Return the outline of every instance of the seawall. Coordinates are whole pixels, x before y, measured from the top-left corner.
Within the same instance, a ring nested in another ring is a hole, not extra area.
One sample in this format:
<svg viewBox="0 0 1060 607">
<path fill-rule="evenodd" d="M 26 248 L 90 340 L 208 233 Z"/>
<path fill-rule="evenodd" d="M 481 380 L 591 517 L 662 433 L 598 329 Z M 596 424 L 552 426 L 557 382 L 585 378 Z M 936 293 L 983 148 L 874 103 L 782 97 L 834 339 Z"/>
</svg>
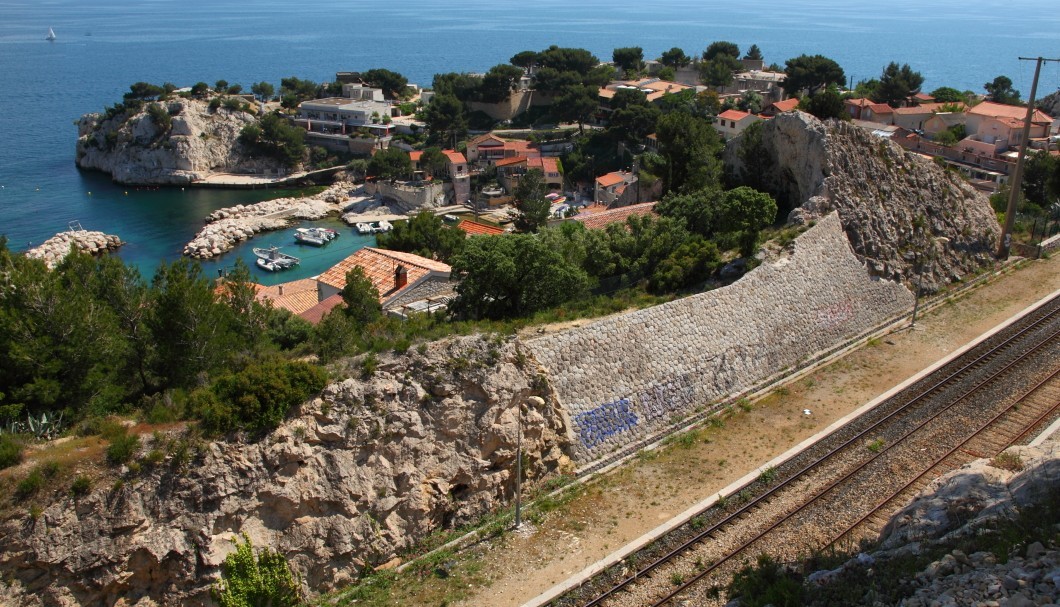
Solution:
<svg viewBox="0 0 1060 607">
<path fill-rule="evenodd" d="M 834 211 L 797 239 L 789 256 L 760 266 L 730 286 L 647 309 L 598 321 L 584 327 L 529 340 L 528 346 L 547 371 L 560 402 L 570 418 L 576 464 L 583 465 L 643 439 L 725 395 L 741 391 L 779 371 L 869 329 L 913 305 L 913 294 L 899 283 L 872 277 L 854 253 Z"/>
</svg>

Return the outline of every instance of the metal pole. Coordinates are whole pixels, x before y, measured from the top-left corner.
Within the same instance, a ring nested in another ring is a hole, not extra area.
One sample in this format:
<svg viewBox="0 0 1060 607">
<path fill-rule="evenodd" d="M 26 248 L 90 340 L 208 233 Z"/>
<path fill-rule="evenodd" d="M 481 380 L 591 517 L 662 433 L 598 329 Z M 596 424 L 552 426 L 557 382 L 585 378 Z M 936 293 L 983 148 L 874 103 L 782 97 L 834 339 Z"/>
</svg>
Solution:
<svg viewBox="0 0 1060 607">
<path fill-rule="evenodd" d="M 515 518 L 515 529 L 521 528 L 521 481 L 522 473 L 521 462 L 522 458 L 521 439 L 521 412 L 522 406 L 520 402 L 517 405 L 517 451 L 516 474 Z"/>
<path fill-rule="evenodd" d="M 918 277 L 915 295 L 914 306 L 911 319 L 910 327 L 914 329 L 916 320 L 921 292 L 923 273 L 923 268 L 920 263 L 920 253 L 917 251 L 914 262 L 918 269 Z"/>
<path fill-rule="evenodd" d="M 1026 117 L 1023 127 L 1021 140 L 1016 165 L 1010 183 L 1010 190 L 1004 226 L 1001 235 L 997 253 L 999 259 L 1007 259 L 1009 254 L 1011 234 L 1015 218 L 1015 211 L 1021 187 L 1023 169 L 1025 162 L 1026 151 L 1034 110 L 1034 104 L 1041 66 L 1044 61 L 1059 61 L 1055 59 L 1045 59 L 1037 56 L 1035 70 L 1030 95 L 1028 100 Z M 1031 60 L 1033 59 L 1020 57 L 1019 60 Z"/>
</svg>

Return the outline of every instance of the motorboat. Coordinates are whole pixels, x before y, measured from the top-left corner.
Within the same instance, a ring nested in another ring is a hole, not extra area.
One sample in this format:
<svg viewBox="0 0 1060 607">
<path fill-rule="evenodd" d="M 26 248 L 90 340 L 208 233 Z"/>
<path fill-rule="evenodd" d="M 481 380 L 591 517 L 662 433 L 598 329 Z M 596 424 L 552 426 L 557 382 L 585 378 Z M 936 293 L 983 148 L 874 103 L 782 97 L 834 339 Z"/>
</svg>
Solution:
<svg viewBox="0 0 1060 607">
<path fill-rule="evenodd" d="M 383 220 L 378 223 L 378 227 L 374 230 L 377 232 L 388 232 L 393 229 L 393 225 L 389 222 L 385 220 Z"/>
<path fill-rule="evenodd" d="M 368 223 L 360 222 L 355 225 L 355 229 L 362 235 L 366 235 L 375 233 L 374 228 Z"/>
<path fill-rule="evenodd" d="M 327 228 L 313 227 L 311 228 L 296 228 L 294 236 L 295 240 L 301 244 L 306 244 L 314 246 L 323 246 L 330 242 L 339 236 L 339 232 L 333 229 Z"/>
<path fill-rule="evenodd" d="M 263 248 L 254 248 L 253 252 L 257 258 L 256 265 L 260 268 L 266 271 L 273 272 L 285 270 L 292 268 L 300 263 L 300 259 L 296 257 L 280 252 L 278 247 L 273 246 L 267 249 Z"/>
</svg>

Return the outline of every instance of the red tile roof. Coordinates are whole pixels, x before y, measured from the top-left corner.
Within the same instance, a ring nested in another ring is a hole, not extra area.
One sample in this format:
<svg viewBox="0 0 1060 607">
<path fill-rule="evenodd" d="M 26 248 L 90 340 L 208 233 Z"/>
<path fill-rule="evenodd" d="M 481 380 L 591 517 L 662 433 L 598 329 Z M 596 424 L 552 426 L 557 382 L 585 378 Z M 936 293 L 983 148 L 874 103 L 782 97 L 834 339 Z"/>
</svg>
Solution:
<svg viewBox="0 0 1060 607">
<path fill-rule="evenodd" d="M 496 161 L 494 164 L 499 167 L 505 166 L 514 165 L 526 162 L 529 158 L 520 155 L 501 159 Z"/>
<path fill-rule="evenodd" d="M 410 160 L 414 163 L 418 162 L 421 158 L 423 154 L 423 151 L 410 151 L 409 154 Z"/>
<path fill-rule="evenodd" d="M 442 153 L 448 158 L 449 162 L 453 164 L 457 164 L 466 163 L 467 161 L 463 154 L 454 150 L 443 150 Z"/>
<path fill-rule="evenodd" d="M 315 325 L 319 323 L 326 314 L 336 307 L 343 304 L 341 293 L 330 296 L 321 301 L 312 307 L 298 314 L 298 316 Z"/>
<path fill-rule="evenodd" d="M 492 142 L 496 145 L 503 145 L 507 141 L 491 133 L 485 133 L 474 138 L 468 142 L 468 145 L 477 145 L 481 147 L 483 144 Z M 493 147 L 492 145 L 487 147 Z"/>
<path fill-rule="evenodd" d="M 505 233 L 505 229 L 495 226 L 481 223 L 465 219 L 463 219 L 458 223 L 457 228 L 465 232 L 470 235 L 500 235 Z"/>
<path fill-rule="evenodd" d="M 528 168 L 537 168 L 547 175 L 550 173 L 558 173 L 559 171 L 557 159 L 552 157 L 527 158 L 527 164 Z"/>
<path fill-rule="evenodd" d="M 718 115 L 719 118 L 736 121 L 738 121 L 751 115 L 750 113 L 737 110 L 730 109 Z"/>
<path fill-rule="evenodd" d="M 863 98 L 855 98 L 851 99 L 847 99 L 844 103 L 848 105 L 852 105 L 856 107 L 862 107 L 862 108 L 871 106 L 873 103 L 871 100 Z"/>
<path fill-rule="evenodd" d="M 261 288 L 255 297 L 260 301 L 271 301 L 276 308 L 286 309 L 297 315 L 315 306 L 318 302 L 318 295 L 317 280 L 308 278 Z"/>
<path fill-rule="evenodd" d="M 653 213 L 656 202 L 648 202 L 623 207 L 584 214 L 577 215 L 573 219 L 584 224 L 587 229 L 602 229 L 611 224 L 625 222 L 628 217 L 633 216 L 641 216 Z"/>
<path fill-rule="evenodd" d="M 779 112 L 786 112 L 796 110 L 799 104 L 799 99 L 793 97 L 789 99 L 781 101 L 775 102 L 771 105 Z"/>
<path fill-rule="evenodd" d="M 601 187 L 608 187 L 626 182 L 622 174 L 618 172 L 613 172 L 596 178 L 596 183 Z"/>
<path fill-rule="evenodd" d="M 1022 122 L 1026 118 L 1027 107 L 1014 106 L 985 101 L 972 108 L 967 110 L 965 114 L 989 117 L 1003 118 L 1011 118 L 1016 119 Z M 1035 108 L 1032 118 L 1032 123 L 1051 123 L 1053 118 Z"/>
<path fill-rule="evenodd" d="M 868 107 L 873 113 L 878 114 L 886 114 L 893 113 L 893 109 L 888 104 L 882 103 L 871 103 Z"/>
<path fill-rule="evenodd" d="M 346 286 L 346 274 L 355 267 L 360 267 L 379 292 L 381 302 L 389 299 L 401 291 L 394 288 L 395 270 L 400 265 L 405 267 L 408 273 L 406 287 L 431 274 L 449 276 L 451 269 L 449 265 L 409 253 L 366 247 L 344 259 L 317 278 L 319 282 L 341 290 Z"/>
</svg>

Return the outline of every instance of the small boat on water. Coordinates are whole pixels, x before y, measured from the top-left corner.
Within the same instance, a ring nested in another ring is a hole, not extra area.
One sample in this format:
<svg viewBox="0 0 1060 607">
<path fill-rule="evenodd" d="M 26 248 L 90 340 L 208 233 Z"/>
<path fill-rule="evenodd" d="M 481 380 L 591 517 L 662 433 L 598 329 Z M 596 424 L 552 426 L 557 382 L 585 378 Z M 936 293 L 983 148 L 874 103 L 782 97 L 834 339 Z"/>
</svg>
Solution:
<svg viewBox="0 0 1060 607">
<path fill-rule="evenodd" d="M 314 227 L 312 228 L 296 228 L 294 236 L 295 240 L 301 244 L 306 244 L 314 246 L 324 246 L 339 236 L 339 232 L 333 229 L 327 228 Z"/>
<path fill-rule="evenodd" d="M 355 227 L 359 234 L 366 235 L 375 233 L 374 229 L 370 223 L 360 222 L 355 225 Z"/>
<path fill-rule="evenodd" d="M 58 38 L 51 27 L 49 27 L 45 40 L 50 41 L 54 41 Z"/>
<path fill-rule="evenodd" d="M 383 220 L 378 223 L 378 227 L 376 228 L 376 232 L 388 232 L 392 230 L 393 226 L 389 221 Z"/>
<path fill-rule="evenodd" d="M 263 248 L 254 248 L 253 252 L 257 258 L 256 265 L 260 268 L 267 271 L 272 272 L 280 271 L 292 268 L 300 263 L 300 259 L 280 252 L 278 248 L 274 246 L 267 249 Z"/>
</svg>

